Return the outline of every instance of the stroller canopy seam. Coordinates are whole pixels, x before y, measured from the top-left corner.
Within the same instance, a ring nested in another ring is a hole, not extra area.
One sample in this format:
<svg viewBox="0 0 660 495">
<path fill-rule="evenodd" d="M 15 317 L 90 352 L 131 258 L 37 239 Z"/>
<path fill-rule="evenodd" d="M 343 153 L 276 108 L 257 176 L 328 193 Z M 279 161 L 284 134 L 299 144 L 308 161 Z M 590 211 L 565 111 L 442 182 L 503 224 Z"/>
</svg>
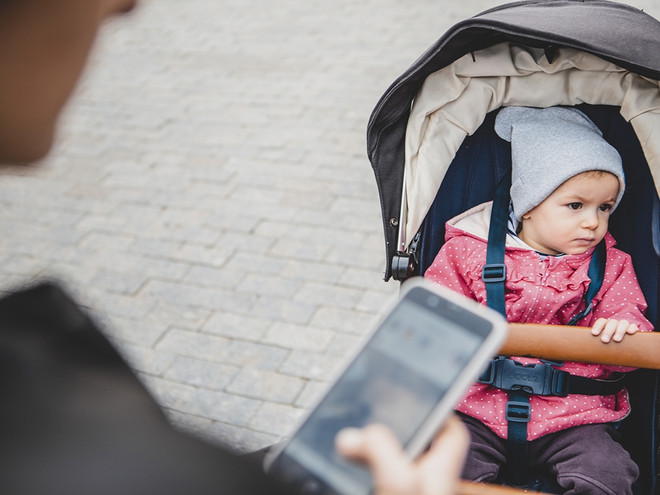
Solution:
<svg viewBox="0 0 660 495">
<path fill-rule="evenodd" d="M 652 173 L 657 191 L 660 196 L 660 137 L 656 135 L 660 124 L 660 95 L 658 81 L 648 79 L 621 68 L 594 55 L 569 48 L 560 48 L 552 63 L 547 61 L 543 50 L 520 46 L 512 43 L 501 43 L 475 53 L 476 63 L 470 53 L 427 77 L 414 102 L 406 130 L 405 160 L 406 174 L 406 191 L 415 191 L 414 196 L 406 195 L 408 210 L 404 238 L 406 246 L 418 230 L 458 149 L 467 135 L 471 135 L 482 123 L 487 113 L 502 106 L 519 105 L 542 107 L 588 103 L 620 106 L 622 116 L 631 123 L 637 135 Z"/>
</svg>

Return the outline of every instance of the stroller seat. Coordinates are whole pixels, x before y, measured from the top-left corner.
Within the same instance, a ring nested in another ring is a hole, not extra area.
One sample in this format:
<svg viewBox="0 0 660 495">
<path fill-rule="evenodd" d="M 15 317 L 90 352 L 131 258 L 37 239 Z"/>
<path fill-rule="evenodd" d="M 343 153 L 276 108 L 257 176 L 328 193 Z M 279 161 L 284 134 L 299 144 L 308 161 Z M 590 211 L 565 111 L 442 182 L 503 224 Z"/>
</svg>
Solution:
<svg viewBox="0 0 660 495">
<path fill-rule="evenodd" d="M 610 221 L 610 230 L 618 242 L 617 247 L 631 255 L 643 291 L 648 303 L 647 318 L 658 328 L 660 269 L 660 148 L 660 55 L 655 40 L 660 39 L 660 23 L 637 9 L 610 1 L 528 0 L 494 8 L 454 26 L 390 86 L 373 111 L 367 132 L 369 157 L 375 173 L 381 199 L 387 261 L 385 280 L 423 274 L 444 242 L 445 221 L 476 205 L 491 200 L 497 183 L 510 167 L 510 145 L 496 136 L 492 125 L 500 107 L 508 105 L 537 106 L 570 105 L 579 108 L 600 128 L 605 139 L 620 152 L 626 176 L 627 192 Z M 653 369 L 637 370 L 629 388 L 633 413 L 621 426 L 626 446 L 642 472 L 634 493 L 656 494 L 658 440 L 655 434 L 658 417 L 658 372 Z"/>
</svg>

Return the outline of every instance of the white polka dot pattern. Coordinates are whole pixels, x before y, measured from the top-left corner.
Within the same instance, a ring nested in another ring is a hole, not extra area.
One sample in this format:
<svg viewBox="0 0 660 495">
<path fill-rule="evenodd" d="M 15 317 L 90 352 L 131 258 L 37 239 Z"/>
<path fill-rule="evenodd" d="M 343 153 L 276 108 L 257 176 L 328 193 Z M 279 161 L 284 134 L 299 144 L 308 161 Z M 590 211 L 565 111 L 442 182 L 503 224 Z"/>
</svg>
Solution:
<svg viewBox="0 0 660 495">
<path fill-rule="evenodd" d="M 584 306 L 583 297 L 589 282 L 587 273 L 592 250 L 580 255 L 542 256 L 528 248 L 507 246 L 505 257 L 507 272 L 505 291 L 507 318 L 510 322 L 565 325 Z M 533 415 L 527 429 L 529 440 L 577 425 L 617 421 L 628 415 L 630 410 L 627 391 L 623 390 L 614 396 L 596 396 L 570 395 L 566 397 L 547 397 L 533 396 L 530 400 Z M 485 285 L 481 278 L 481 270 L 485 262 L 487 231 L 482 235 L 467 232 L 448 223 L 446 242 L 426 272 L 425 277 L 485 304 L 486 300 Z M 638 325 L 641 331 L 652 331 L 653 327 L 643 315 L 647 305 L 636 278 L 629 255 L 613 247 L 615 242 L 609 232 L 606 237 L 607 251 L 606 271 L 602 287 L 596 297 L 594 310 L 577 324 L 588 327 L 599 317 L 625 319 Z M 474 384 L 456 409 L 485 423 L 499 436 L 506 438 L 507 424 L 504 415 L 507 393 L 489 386 Z M 561 369 L 573 374 L 595 378 L 604 378 L 615 372 L 627 371 L 631 368 L 568 362 Z M 514 358 L 525 364 L 536 363 L 536 359 Z"/>
</svg>

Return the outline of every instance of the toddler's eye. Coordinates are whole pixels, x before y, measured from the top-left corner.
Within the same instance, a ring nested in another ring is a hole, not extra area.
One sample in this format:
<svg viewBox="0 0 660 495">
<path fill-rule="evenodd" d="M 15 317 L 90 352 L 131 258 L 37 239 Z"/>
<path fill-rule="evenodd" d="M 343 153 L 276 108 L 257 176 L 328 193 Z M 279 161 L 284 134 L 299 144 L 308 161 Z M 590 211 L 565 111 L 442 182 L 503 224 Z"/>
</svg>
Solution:
<svg viewBox="0 0 660 495">
<path fill-rule="evenodd" d="M 606 211 L 610 211 L 612 209 L 613 205 L 611 204 L 604 204 L 600 206 L 600 210 L 604 212 Z"/>
<path fill-rule="evenodd" d="M 568 203 L 568 207 L 573 210 L 577 210 L 581 208 L 582 204 L 583 203 L 578 202 Z"/>
</svg>

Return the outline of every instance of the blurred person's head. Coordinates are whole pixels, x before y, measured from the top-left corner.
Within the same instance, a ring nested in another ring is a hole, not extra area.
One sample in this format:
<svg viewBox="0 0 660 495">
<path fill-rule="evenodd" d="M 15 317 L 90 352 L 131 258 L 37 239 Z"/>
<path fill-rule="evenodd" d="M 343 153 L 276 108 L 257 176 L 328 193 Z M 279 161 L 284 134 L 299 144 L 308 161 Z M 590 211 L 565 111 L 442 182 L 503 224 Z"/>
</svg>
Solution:
<svg viewBox="0 0 660 495">
<path fill-rule="evenodd" d="M 59 115 L 78 81 L 99 27 L 107 17 L 130 10 L 137 0 L 0 0 L 0 163 L 24 163 L 42 158 L 51 148 Z"/>
</svg>

